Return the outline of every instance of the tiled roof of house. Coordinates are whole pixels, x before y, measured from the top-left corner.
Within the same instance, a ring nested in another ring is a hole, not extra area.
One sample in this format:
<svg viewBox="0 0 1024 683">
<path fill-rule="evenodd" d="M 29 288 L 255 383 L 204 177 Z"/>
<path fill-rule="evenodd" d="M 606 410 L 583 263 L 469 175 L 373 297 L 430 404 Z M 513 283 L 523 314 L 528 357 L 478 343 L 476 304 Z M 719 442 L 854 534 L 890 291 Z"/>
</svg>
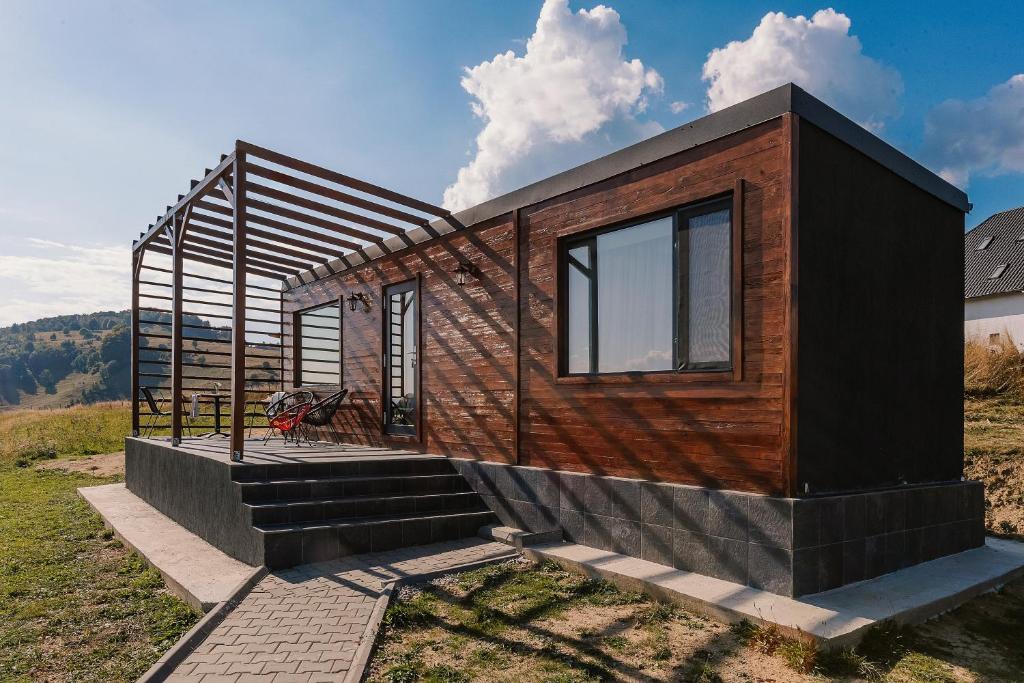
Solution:
<svg viewBox="0 0 1024 683">
<path fill-rule="evenodd" d="M 995 214 L 964 235 L 965 262 L 965 299 L 1009 292 L 1024 291 L 1024 206 Z"/>
</svg>

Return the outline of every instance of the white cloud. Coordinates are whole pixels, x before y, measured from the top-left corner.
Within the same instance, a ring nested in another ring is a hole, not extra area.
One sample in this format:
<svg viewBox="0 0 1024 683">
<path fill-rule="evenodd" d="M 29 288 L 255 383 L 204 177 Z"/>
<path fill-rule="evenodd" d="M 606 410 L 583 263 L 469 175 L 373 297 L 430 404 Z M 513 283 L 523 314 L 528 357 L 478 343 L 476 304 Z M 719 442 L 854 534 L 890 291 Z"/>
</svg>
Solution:
<svg viewBox="0 0 1024 683">
<path fill-rule="evenodd" d="M 32 252 L 18 255 L 0 254 L 0 286 L 6 295 L 0 299 L 0 326 L 56 315 L 93 312 L 103 310 L 122 310 L 128 307 L 130 287 L 130 252 L 124 247 L 100 245 L 87 246 L 66 244 L 29 237 L 26 241 Z"/>
<path fill-rule="evenodd" d="M 860 40 L 849 32 L 852 23 L 846 15 L 829 8 L 817 12 L 809 19 L 803 16 L 790 17 L 780 12 L 766 14 L 747 40 L 729 42 L 725 47 L 712 50 L 704 64 L 703 79 L 708 82 L 707 107 L 712 113 L 788 82 L 793 82 L 871 130 L 880 130 L 885 119 L 900 114 L 899 100 L 903 90 L 902 80 L 898 72 L 863 54 Z"/>
<path fill-rule="evenodd" d="M 690 106 L 689 103 L 681 101 L 675 101 L 669 104 L 669 108 L 673 114 L 679 114 L 686 110 Z"/>
<path fill-rule="evenodd" d="M 580 142 L 615 121 L 624 124 L 613 130 L 614 135 L 635 139 L 660 131 L 660 127 L 637 123 L 633 116 L 646 110 L 648 96 L 662 92 L 663 80 L 654 69 L 646 68 L 639 59 L 625 60 L 622 53 L 628 37 L 617 11 L 602 5 L 572 14 L 566 0 L 545 0 L 533 35 L 527 42 L 525 54 L 520 57 L 510 50 L 467 70 L 460 84 L 474 99 L 471 106 L 475 114 L 486 122 L 476 141 L 476 157 L 459 171 L 456 182 L 444 191 L 444 207 L 454 210 L 470 207 L 508 189 L 514 176 L 536 176 L 557 161 L 551 155 L 552 146 Z M 568 155 L 559 154 L 563 165 L 578 149 Z"/>
<path fill-rule="evenodd" d="M 1024 73 L 1012 76 L 1009 80 L 994 87 L 985 96 L 969 101 L 949 100 L 935 107 L 926 118 L 922 156 L 948 181 L 962 187 L 967 187 L 971 174 L 996 175 L 1010 173 L 1024 173 Z"/>
</svg>

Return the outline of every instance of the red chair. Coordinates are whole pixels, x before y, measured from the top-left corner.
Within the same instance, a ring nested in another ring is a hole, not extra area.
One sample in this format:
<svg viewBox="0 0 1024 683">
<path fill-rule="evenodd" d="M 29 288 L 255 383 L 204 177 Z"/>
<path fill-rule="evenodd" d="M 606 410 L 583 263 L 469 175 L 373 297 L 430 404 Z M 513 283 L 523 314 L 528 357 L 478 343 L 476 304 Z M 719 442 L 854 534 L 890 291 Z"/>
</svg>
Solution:
<svg viewBox="0 0 1024 683">
<path fill-rule="evenodd" d="M 301 426 L 303 420 L 314 406 L 314 397 L 311 391 L 299 391 L 287 395 L 268 406 L 266 410 L 268 422 L 268 429 L 264 439 L 264 445 L 271 438 L 276 430 L 284 438 L 285 442 L 294 441 L 297 445 L 303 434 Z"/>
</svg>

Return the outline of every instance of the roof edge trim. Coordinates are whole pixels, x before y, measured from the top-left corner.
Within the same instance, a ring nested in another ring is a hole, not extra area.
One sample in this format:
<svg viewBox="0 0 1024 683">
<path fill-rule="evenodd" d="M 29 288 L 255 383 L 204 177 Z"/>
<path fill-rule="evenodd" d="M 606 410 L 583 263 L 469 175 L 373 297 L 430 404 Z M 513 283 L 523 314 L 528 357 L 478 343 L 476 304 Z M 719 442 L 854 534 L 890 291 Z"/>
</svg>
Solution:
<svg viewBox="0 0 1024 683">
<path fill-rule="evenodd" d="M 881 139 L 792 83 L 789 83 L 627 147 L 453 214 L 452 219 L 435 218 L 427 229 L 415 229 L 403 236 L 391 237 L 383 243 L 389 253 L 426 241 L 464 226 L 468 227 L 524 207 L 529 206 L 639 168 L 673 155 L 741 131 L 792 112 L 829 133 L 926 192 L 964 212 L 971 210 L 965 193 Z M 307 271 L 286 279 L 286 287 L 292 288 L 313 282 L 323 277 L 312 271 Z M 338 273 L 382 255 L 360 254 L 356 264 L 332 263 L 332 271 Z"/>
</svg>

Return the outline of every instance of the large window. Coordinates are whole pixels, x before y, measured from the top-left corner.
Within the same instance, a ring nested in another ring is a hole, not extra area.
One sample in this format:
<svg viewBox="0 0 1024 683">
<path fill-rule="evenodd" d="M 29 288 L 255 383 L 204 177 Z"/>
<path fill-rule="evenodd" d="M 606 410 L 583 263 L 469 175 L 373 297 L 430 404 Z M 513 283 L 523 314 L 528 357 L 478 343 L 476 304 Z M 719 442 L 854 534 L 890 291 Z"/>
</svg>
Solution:
<svg viewBox="0 0 1024 683">
<path fill-rule="evenodd" d="M 334 303 L 299 312 L 297 316 L 296 345 L 296 382 L 299 386 L 322 385 L 341 385 L 341 312 L 339 301 Z"/>
<path fill-rule="evenodd" d="M 634 372 L 730 370 L 732 366 L 732 235 L 731 200 L 726 199 L 683 209 L 652 220 L 566 240 L 562 246 L 563 323 L 561 332 L 563 347 L 561 373 L 572 375 Z"/>
</svg>

